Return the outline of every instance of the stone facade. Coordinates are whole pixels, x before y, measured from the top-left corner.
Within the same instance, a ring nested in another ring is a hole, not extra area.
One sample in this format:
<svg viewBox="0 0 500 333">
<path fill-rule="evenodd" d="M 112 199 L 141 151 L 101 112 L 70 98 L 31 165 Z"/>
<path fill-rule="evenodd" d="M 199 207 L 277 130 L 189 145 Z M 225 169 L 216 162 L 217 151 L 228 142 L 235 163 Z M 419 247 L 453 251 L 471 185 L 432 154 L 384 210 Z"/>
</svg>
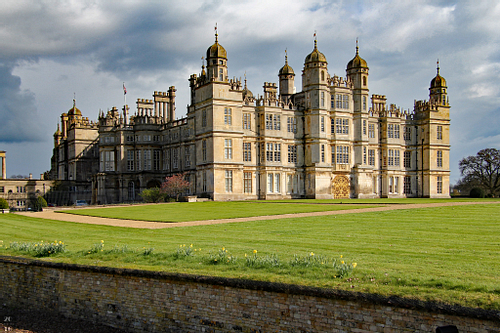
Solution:
<svg viewBox="0 0 500 333">
<path fill-rule="evenodd" d="M 454 324 L 460 332 L 492 333 L 500 330 L 500 319 L 498 311 L 464 308 L 429 302 L 420 302 L 394 297 L 386 298 L 374 295 L 275 283 L 155 272 L 62 264 L 16 258 L 0 257 L 0 273 L 2 280 L 0 287 L 0 302 L 9 306 L 33 307 L 38 310 L 49 309 L 57 311 L 67 317 L 83 319 L 135 332 L 354 332 L 358 333 L 369 332 L 399 333 L 404 332 L 435 332 L 437 327 Z"/>
<path fill-rule="evenodd" d="M 439 73 L 431 80 L 429 101 L 416 101 L 413 110 L 404 110 L 392 104 L 388 105 L 384 95 L 369 95 L 369 69 L 366 61 L 360 57 L 357 45 L 355 56 L 347 65 L 345 78 L 329 75 L 327 59 L 319 50 L 315 39 L 313 51 L 305 58 L 302 74 L 302 90 L 296 93 L 295 74 L 285 56 L 285 64 L 278 72 L 279 84 L 264 82 L 262 95 L 254 96 L 245 82 L 228 76 L 228 52 L 219 44 L 217 34 L 215 43 L 209 47 L 200 73 L 190 76 L 191 100 L 186 117 L 175 121 L 175 87 L 170 87 L 168 92 L 155 91 L 152 99 L 138 99 L 136 113 L 130 116 L 128 106 L 99 114 L 98 123 L 86 128 L 73 126 L 74 133 L 83 131 L 88 143 L 98 148 L 98 172 L 93 172 L 96 164 L 87 165 L 85 169 L 71 168 L 71 158 L 62 159 L 69 169 L 53 166 L 54 177 L 69 180 L 69 176 L 92 179 L 92 202 L 101 203 L 135 201 L 142 189 L 159 185 L 165 177 L 183 172 L 192 184 L 189 194 L 223 200 L 306 198 L 449 197 L 449 135 L 450 117 L 446 81 Z M 62 143 L 71 147 L 69 138 L 55 142 L 55 154 Z"/>
</svg>

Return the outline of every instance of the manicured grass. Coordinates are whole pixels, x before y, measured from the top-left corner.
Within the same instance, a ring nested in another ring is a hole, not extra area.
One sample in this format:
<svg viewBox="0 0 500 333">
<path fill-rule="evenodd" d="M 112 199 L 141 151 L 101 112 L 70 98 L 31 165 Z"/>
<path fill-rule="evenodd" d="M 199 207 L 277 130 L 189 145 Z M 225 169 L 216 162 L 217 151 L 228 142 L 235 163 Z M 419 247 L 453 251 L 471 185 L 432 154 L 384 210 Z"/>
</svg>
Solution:
<svg viewBox="0 0 500 333">
<path fill-rule="evenodd" d="M 23 253 L 4 248 L 11 242 L 32 242 L 62 240 L 67 246 L 67 252 L 42 259 L 73 263 L 134 268 L 274 281 L 407 297 L 500 310 L 500 204 L 428 208 L 330 216 L 284 219 L 153 230 L 125 228 L 42 220 L 11 214 L 0 214 L 3 246 L 0 255 L 21 255 Z M 252 254 L 256 249 L 259 256 L 278 255 L 283 262 L 292 259 L 294 254 L 305 257 L 311 253 L 339 259 L 341 254 L 347 263 L 356 262 L 357 266 L 348 278 L 335 278 L 335 272 L 326 267 L 313 267 L 294 269 L 286 266 L 278 267 L 252 268 L 244 265 L 244 256 Z M 230 255 L 239 259 L 233 264 L 215 265 L 207 263 L 208 254 L 218 252 L 223 246 Z M 193 256 L 175 259 L 175 253 L 182 243 L 200 250 Z M 103 240 L 105 245 L 103 251 L 91 254 L 89 250 Z M 136 251 L 109 251 L 115 244 L 118 250 L 125 246 Z M 151 247 L 155 250 L 149 255 L 142 254 Z"/>
<path fill-rule="evenodd" d="M 380 206 L 379 204 L 367 205 L 330 205 L 306 204 L 288 204 L 276 202 L 217 202 L 210 201 L 206 202 L 187 203 L 183 202 L 148 205 L 140 205 L 120 207 L 91 208 L 61 211 L 67 213 L 81 215 L 134 220 L 162 222 L 176 222 L 206 220 L 249 217 L 313 212 L 343 210 L 373 207 Z"/>
</svg>

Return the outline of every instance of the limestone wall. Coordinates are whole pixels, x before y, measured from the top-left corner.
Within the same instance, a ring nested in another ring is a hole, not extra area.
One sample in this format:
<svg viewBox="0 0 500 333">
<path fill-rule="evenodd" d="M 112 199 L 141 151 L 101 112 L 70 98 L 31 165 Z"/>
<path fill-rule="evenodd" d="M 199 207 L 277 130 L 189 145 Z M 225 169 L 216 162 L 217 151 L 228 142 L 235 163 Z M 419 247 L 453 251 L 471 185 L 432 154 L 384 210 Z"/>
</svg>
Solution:
<svg viewBox="0 0 500 333">
<path fill-rule="evenodd" d="M 53 309 L 70 318 L 80 318 L 136 332 L 304 332 L 435 332 L 437 326 L 453 324 L 457 326 L 460 332 L 498 332 L 500 328 L 500 316 L 498 312 L 458 307 L 451 307 L 433 303 L 412 302 L 397 298 L 385 298 L 372 295 L 273 283 L 144 271 L 62 264 L 17 258 L 0 257 L 0 301 L 6 305 Z"/>
</svg>

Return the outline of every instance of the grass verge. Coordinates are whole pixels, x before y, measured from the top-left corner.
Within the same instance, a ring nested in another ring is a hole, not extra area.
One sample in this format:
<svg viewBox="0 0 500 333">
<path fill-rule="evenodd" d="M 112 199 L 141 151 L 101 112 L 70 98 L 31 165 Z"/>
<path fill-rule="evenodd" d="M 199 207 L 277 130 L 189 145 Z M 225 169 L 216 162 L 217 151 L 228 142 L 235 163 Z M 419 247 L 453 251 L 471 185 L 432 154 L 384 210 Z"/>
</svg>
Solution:
<svg viewBox="0 0 500 333">
<path fill-rule="evenodd" d="M 500 310 L 500 204 L 479 205 L 413 209 L 370 213 L 246 222 L 179 228 L 150 230 L 103 226 L 44 220 L 11 214 L 0 214 L 2 237 L 1 255 L 33 256 L 8 247 L 11 242 L 33 242 L 61 240 L 65 243 L 65 251 L 42 259 L 47 260 L 92 265 L 99 265 L 262 280 L 399 296 L 457 304 L 466 306 Z M 317 259 L 321 256 L 329 260 L 328 265 L 292 266 L 293 259 L 307 258 L 312 252 Z M 350 274 L 338 279 L 332 261 L 341 260 L 348 264 L 358 263 Z M 223 247 L 233 259 L 230 264 L 213 264 L 213 260 Z M 185 244 L 188 249 L 192 243 L 196 252 L 186 256 L 177 256 L 178 249 Z M 266 264 L 247 265 L 247 258 L 254 255 L 255 250 Z M 283 265 L 272 265 L 276 256 Z"/>
</svg>

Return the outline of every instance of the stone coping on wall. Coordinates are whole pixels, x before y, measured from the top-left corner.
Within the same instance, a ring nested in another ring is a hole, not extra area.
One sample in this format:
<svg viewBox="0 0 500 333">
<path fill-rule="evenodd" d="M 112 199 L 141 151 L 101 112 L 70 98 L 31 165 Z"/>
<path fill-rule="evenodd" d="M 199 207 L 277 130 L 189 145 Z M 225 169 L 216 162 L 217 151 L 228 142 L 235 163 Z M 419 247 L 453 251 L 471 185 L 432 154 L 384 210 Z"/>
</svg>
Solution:
<svg viewBox="0 0 500 333">
<path fill-rule="evenodd" d="M 342 290 L 263 281 L 187 274 L 110 267 L 60 263 L 19 257 L 5 256 L 0 256 L 0 263 L 45 267 L 63 270 L 89 272 L 99 274 L 104 274 L 184 282 L 198 283 L 244 289 L 296 295 L 302 295 L 330 299 L 335 299 L 376 304 L 431 312 L 500 322 L 500 310 L 490 310 L 479 308 L 464 307 L 460 305 L 431 301 L 425 301 L 397 296 L 385 296 L 377 294 L 354 292 Z"/>
</svg>

